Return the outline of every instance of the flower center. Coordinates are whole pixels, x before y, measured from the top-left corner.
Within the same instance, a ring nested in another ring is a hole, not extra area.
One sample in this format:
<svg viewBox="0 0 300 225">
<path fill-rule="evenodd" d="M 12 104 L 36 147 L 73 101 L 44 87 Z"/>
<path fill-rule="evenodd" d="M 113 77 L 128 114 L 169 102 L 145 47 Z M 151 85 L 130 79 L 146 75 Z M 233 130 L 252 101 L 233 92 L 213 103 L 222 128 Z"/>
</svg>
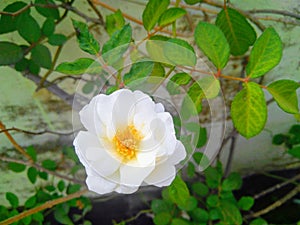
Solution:
<svg viewBox="0 0 300 225">
<path fill-rule="evenodd" d="M 113 142 L 115 146 L 116 151 L 121 158 L 126 160 L 130 160 L 135 157 L 136 153 L 137 149 L 138 151 L 139 144 L 142 138 L 142 136 L 139 132 L 133 125 L 129 125 L 126 129 L 117 132 L 113 139 Z"/>
</svg>

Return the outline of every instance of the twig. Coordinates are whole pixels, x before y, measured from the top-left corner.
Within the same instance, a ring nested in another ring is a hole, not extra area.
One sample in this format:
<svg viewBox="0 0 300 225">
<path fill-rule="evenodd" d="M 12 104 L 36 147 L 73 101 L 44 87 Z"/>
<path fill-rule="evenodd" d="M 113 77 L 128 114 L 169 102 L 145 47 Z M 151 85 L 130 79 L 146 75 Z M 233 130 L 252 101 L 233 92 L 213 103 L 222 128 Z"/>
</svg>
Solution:
<svg viewBox="0 0 300 225">
<path fill-rule="evenodd" d="M 101 20 L 102 21 L 102 25 L 104 25 L 105 24 L 103 18 L 102 14 L 100 12 L 91 0 L 87 0 L 88 2 L 88 3 L 97 15 L 100 21 Z"/>
<path fill-rule="evenodd" d="M 97 18 L 93 18 L 88 16 L 77 9 L 78 8 L 73 7 L 70 5 L 66 3 L 62 3 L 64 4 L 58 5 L 60 7 L 68 10 L 71 11 L 76 14 L 83 18 L 87 21 L 102 25 L 104 25 L 104 21 Z"/>
<path fill-rule="evenodd" d="M 267 207 L 259 211 L 245 216 L 245 219 L 248 219 L 260 217 L 262 215 L 266 214 L 271 211 L 275 209 L 283 204 L 292 198 L 300 192 L 300 185 L 299 185 L 296 187 L 291 191 L 283 197 Z"/>
<path fill-rule="evenodd" d="M 137 218 L 144 214 L 152 212 L 152 210 L 150 209 L 145 209 L 147 210 L 142 210 L 140 211 L 134 216 L 125 220 L 121 221 L 122 222 L 128 223 L 133 221 L 137 219 L 139 219 Z"/>
<path fill-rule="evenodd" d="M 55 67 L 57 61 L 62 49 L 62 45 L 58 47 L 56 51 L 52 62 L 51 67 L 45 74 L 41 79 L 37 88 L 36 91 L 41 90 L 39 89 L 43 88 L 45 82 L 48 77 L 53 71 Z"/>
<path fill-rule="evenodd" d="M 25 211 L 19 214 L 0 222 L 0 225 L 5 225 L 13 223 L 17 221 L 19 221 L 24 218 L 31 215 L 46 209 L 51 208 L 54 206 L 68 201 L 79 197 L 88 192 L 87 188 L 82 190 L 74 193 L 60 198 L 45 202 L 45 203 L 36 207 Z"/>
<path fill-rule="evenodd" d="M 4 131 L 4 133 L 13 146 L 24 156 L 25 156 L 32 164 L 33 160 L 29 154 L 20 146 L 10 134 L 8 131 Z M 6 130 L 6 128 L 4 124 L 0 121 L 0 129 L 2 130 Z"/>
<path fill-rule="evenodd" d="M 0 130 L 0 133 L 11 131 L 15 131 L 20 132 L 27 134 L 34 135 L 41 135 L 47 133 L 58 135 L 64 135 L 68 136 L 73 134 L 77 131 L 62 132 L 54 131 L 46 129 L 42 131 L 30 131 L 14 127 L 10 127 L 12 128 L 8 128 Z"/>
<path fill-rule="evenodd" d="M 295 13 L 290 12 L 285 10 L 267 9 L 255 9 L 253 10 L 252 10 L 247 11 L 254 14 L 259 13 L 276 14 L 280 15 L 287 16 L 298 19 L 300 19 L 300 15 Z"/>
<path fill-rule="evenodd" d="M 295 176 L 294 177 L 283 182 L 275 185 L 267 189 L 266 189 L 259 193 L 253 196 L 254 199 L 257 199 L 265 195 L 270 193 L 283 187 L 299 179 L 300 179 L 300 174 L 299 174 Z"/>
<path fill-rule="evenodd" d="M 231 138 L 231 143 L 229 151 L 229 155 L 227 160 L 226 167 L 224 172 L 224 176 L 227 177 L 229 175 L 231 168 L 233 157 L 234 156 L 234 152 L 236 144 L 236 137 L 237 133 L 235 133 Z"/>
<path fill-rule="evenodd" d="M 83 181 L 58 173 L 54 171 L 49 170 L 36 163 L 32 162 L 15 159 L 4 157 L 0 157 L 1 160 L 7 162 L 12 162 L 20 164 L 27 166 L 33 167 L 40 171 L 45 172 L 49 174 L 71 182 L 76 183 L 83 185 L 86 184 Z"/>
<path fill-rule="evenodd" d="M 118 9 L 111 6 L 105 3 L 98 0 L 91 0 L 95 5 L 99 5 L 113 12 L 116 12 Z M 134 17 L 133 17 L 130 15 L 122 12 L 123 17 L 133 22 L 143 26 L 143 21 L 139 20 Z M 189 37 L 191 35 L 182 34 L 184 33 L 177 33 L 177 36 L 185 37 Z M 161 30 L 161 32 L 166 33 L 172 35 L 172 31 L 166 30 Z"/>
</svg>

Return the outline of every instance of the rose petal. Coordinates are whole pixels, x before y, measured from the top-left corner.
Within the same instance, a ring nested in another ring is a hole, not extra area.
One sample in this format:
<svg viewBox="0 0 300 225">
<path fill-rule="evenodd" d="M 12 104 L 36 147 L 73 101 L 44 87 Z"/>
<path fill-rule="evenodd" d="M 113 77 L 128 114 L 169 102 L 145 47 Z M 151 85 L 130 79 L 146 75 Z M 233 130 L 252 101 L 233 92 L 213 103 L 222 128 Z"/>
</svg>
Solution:
<svg viewBox="0 0 300 225">
<path fill-rule="evenodd" d="M 179 141 L 177 141 L 176 144 L 175 150 L 173 154 L 169 157 L 168 162 L 174 165 L 178 164 L 179 163 L 183 160 L 185 159 L 186 155 L 186 153 L 184 145 Z"/>
<path fill-rule="evenodd" d="M 140 186 L 144 179 L 146 177 L 153 171 L 154 167 L 154 165 L 145 167 L 136 167 L 123 164 L 123 165 L 120 166 L 120 181 L 122 185 L 131 186 Z"/>
<path fill-rule="evenodd" d="M 131 194 L 137 191 L 138 190 L 138 186 L 132 186 L 121 185 L 117 186 L 115 190 L 117 193 L 124 194 Z"/>
<path fill-rule="evenodd" d="M 167 186 L 171 184 L 175 177 L 176 173 L 175 167 L 166 162 L 162 164 L 156 165 L 155 169 L 151 172 L 148 177 L 146 177 L 144 181 L 148 184 L 158 186 L 158 187 Z"/>
<path fill-rule="evenodd" d="M 93 176 L 89 175 L 88 177 L 87 175 L 86 183 L 89 189 L 90 190 L 95 192 L 99 194 L 106 194 L 111 192 L 114 191 L 115 187 L 116 187 L 116 183 L 111 182 L 107 180 L 100 176 Z"/>
<path fill-rule="evenodd" d="M 163 104 L 159 103 L 155 104 L 155 112 L 157 113 L 161 113 L 165 111 Z"/>
</svg>

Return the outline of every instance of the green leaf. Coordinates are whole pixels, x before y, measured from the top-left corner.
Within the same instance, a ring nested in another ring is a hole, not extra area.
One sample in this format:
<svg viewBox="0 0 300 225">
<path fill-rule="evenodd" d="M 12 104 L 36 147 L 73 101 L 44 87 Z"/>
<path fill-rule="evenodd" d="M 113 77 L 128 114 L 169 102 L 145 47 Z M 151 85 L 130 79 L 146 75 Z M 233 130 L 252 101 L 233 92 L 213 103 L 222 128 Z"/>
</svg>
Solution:
<svg viewBox="0 0 300 225">
<path fill-rule="evenodd" d="M 40 222 L 43 222 L 44 218 L 43 214 L 40 212 L 38 212 L 32 215 L 33 220 Z"/>
<path fill-rule="evenodd" d="M 54 46 L 60 46 L 62 45 L 67 41 L 67 37 L 65 35 L 61 34 L 54 34 L 50 36 L 49 35 L 48 42 L 48 43 Z"/>
<path fill-rule="evenodd" d="M 210 207 L 216 207 L 219 203 L 219 197 L 216 195 L 212 194 L 208 196 L 206 200 L 206 204 Z"/>
<path fill-rule="evenodd" d="M 58 190 L 61 192 L 65 189 L 65 182 L 62 180 L 60 180 L 57 185 Z"/>
<path fill-rule="evenodd" d="M 213 76 L 209 76 L 198 80 L 197 81 L 198 84 L 202 90 L 203 94 L 203 97 L 207 99 L 211 99 L 217 97 L 219 93 L 220 89 L 220 81 L 214 77 Z"/>
<path fill-rule="evenodd" d="M 178 19 L 183 16 L 187 13 L 185 9 L 175 7 L 174 8 L 170 8 L 163 12 L 158 21 L 159 26 L 164 26 L 170 24 L 174 22 Z"/>
<path fill-rule="evenodd" d="M 118 9 L 116 12 L 107 16 L 106 17 L 106 28 L 107 32 L 111 37 L 112 35 L 112 34 L 118 30 L 121 30 L 125 24 L 125 21 L 121 11 Z"/>
<path fill-rule="evenodd" d="M 239 173 L 232 173 L 223 181 L 222 186 L 222 190 L 225 191 L 229 191 L 236 190 L 240 189 L 240 188 L 242 184 L 242 179 Z"/>
<path fill-rule="evenodd" d="M 19 205 L 19 200 L 18 198 L 14 193 L 10 192 L 6 192 L 6 198 L 9 202 L 13 209 L 14 207 L 14 209 L 17 208 Z"/>
<path fill-rule="evenodd" d="M 42 179 L 47 180 L 48 178 L 48 173 L 44 172 L 39 171 L 41 172 L 39 172 L 39 177 Z"/>
<path fill-rule="evenodd" d="M 157 214 L 161 212 L 172 212 L 173 208 L 174 205 L 170 202 L 165 200 L 159 199 L 154 199 L 151 203 L 151 208 L 154 213 Z"/>
<path fill-rule="evenodd" d="M 186 201 L 189 199 L 190 195 L 189 191 L 185 182 L 178 176 L 176 176 L 176 177 L 171 184 L 167 189 L 169 194 L 169 197 L 171 201 L 179 206 L 185 206 Z"/>
<path fill-rule="evenodd" d="M 42 32 L 45 36 L 49 37 L 50 36 L 54 33 L 55 29 L 55 22 L 53 18 L 48 18 L 48 20 L 47 18 L 43 24 L 42 28 Z"/>
<path fill-rule="evenodd" d="M 21 72 L 22 72 L 28 69 L 29 64 L 29 60 L 25 58 L 22 58 L 21 60 L 15 63 L 15 70 Z"/>
<path fill-rule="evenodd" d="M 68 211 L 70 210 L 66 210 L 60 205 L 56 207 L 55 206 L 54 216 L 55 220 L 59 222 L 61 224 L 69 225 L 73 225 L 74 224 L 68 215 Z"/>
<path fill-rule="evenodd" d="M 79 47 L 84 51 L 92 55 L 96 55 L 98 54 L 100 50 L 100 46 L 98 42 L 96 41 L 94 37 L 90 32 L 88 26 L 84 23 L 79 21 L 73 20 L 72 19 L 73 26 L 76 32 L 77 40 L 79 44 Z"/>
<path fill-rule="evenodd" d="M 115 63 L 120 59 L 127 49 L 131 41 L 132 35 L 132 30 L 131 26 L 127 23 L 122 29 L 115 32 L 107 42 L 103 45 L 102 54 L 103 57 L 106 62 L 110 65 L 114 64 Z"/>
<path fill-rule="evenodd" d="M 249 61 L 248 65 L 246 66 L 246 70 L 248 77 L 255 78 L 259 77 L 265 74 L 273 68 L 280 62 L 282 55 L 282 43 L 280 38 L 274 28 L 268 27 L 263 33 L 256 41 L 250 54 Z"/>
<path fill-rule="evenodd" d="M 31 59 L 30 61 L 29 59 L 29 68 L 28 66 L 30 73 L 31 73 L 35 75 L 38 75 L 40 71 L 40 66 Z"/>
<path fill-rule="evenodd" d="M 196 208 L 198 203 L 196 198 L 192 196 L 188 197 L 190 198 L 187 198 L 185 202 L 183 203 L 185 204 L 182 204 L 178 205 L 180 209 L 184 210 L 189 212 L 190 211 L 194 210 Z"/>
<path fill-rule="evenodd" d="M 246 19 L 242 14 L 235 10 L 230 8 L 226 8 L 221 11 L 218 15 L 216 21 L 216 25 L 222 30 L 225 35 L 230 46 L 230 50 L 231 54 L 236 56 L 238 55 L 242 55 L 247 52 L 248 48 L 255 42 L 256 38 L 256 32 Z"/>
<path fill-rule="evenodd" d="M 206 180 L 206 183 L 209 188 L 218 188 L 221 181 L 222 173 L 221 175 L 217 169 L 210 166 L 211 167 L 206 168 L 204 172 Z"/>
<path fill-rule="evenodd" d="M 183 1 L 187 4 L 192 5 L 202 2 L 204 0 L 185 0 Z"/>
<path fill-rule="evenodd" d="M 86 82 L 82 88 L 82 92 L 85 94 L 89 94 L 92 93 L 95 87 L 95 86 L 94 82 L 90 81 L 89 81 L 87 82 Z"/>
<path fill-rule="evenodd" d="M 8 168 L 14 172 L 18 173 L 23 172 L 26 168 L 26 166 L 25 165 L 13 162 L 9 162 L 8 164 Z"/>
<path fill-rule="evenodd" d="M 207 224 L 205 223 L 209 220 L 209 216 L 207 212 L 207 211 L 201 208 L 197 208 L 195 209 L 189 213 L 193 220 L 194 221 L 199 223 L 203 223 Z"/>
<path fill-rule="evenodd" d="M 3 65 L 8 65 L 13 64 L 19 61 L 23 58 L 23 52 L 21 47 L 13 43 L 8 42 L 4 41 L 0 41 L 0 66 Z"/>
<path fill-rule="evenodd" d="M 55 161 L 49 159 L 45 159 L 47 160 L 42 161 L 42 166 L 47 169 L 50 170 L 55 170 L 57 167 L 57 165 Z"/>
<path fill-rule="evenodd" d="M 154 216 L 153 221 L 155 225 L 168 225 L 172 218 L 173 217 L 169 214 L 171 213 L 164 212 L 160 212 Z"/>
<path fill-rule="evenodd" d="M 238 207 L 242 210 L 246 211 L 250 210 L 254 203 L 254 198 L 249 196 L 243 196 L 238 202 Z"/>
<path fill-rule="evenodd" d="M 172 220 L 171 225 L 191 225 L 191 223 L 187 220 L 183 218 L 176 218 Z"/>
<path fill-rule="evenodd" d="M 27 42 L 32 43 L 38 42 L 41 36 L 41 30 L 39 25 L 37 21 L 31 16 L 27 14 L 21 14 L 18 20 L 17 24 L 17 28 L 18 32 L 22 38 L 23 37 Z"/>
<path fill-rule="evenodd" d="M 188 73 L 182 72 L 183 73 L 178 73 L 172 76 L 166 87 L 168 91 L 171 95 L 180 94 L 180 87 L 181 85 L 185 85 L 189 83 L 191 81 L 191 77 Z"/>
<path fill-rule="evenodd" d="M 298 158 L 299 160 L 300 158 L 300 146 L 296 146 L 298 147 L 295 147 L 291 149 L 287 150 L 287 153 L 293 156 L 294 157 Z"/>
<path fill-rule="evenodd" d="M 268 222 L 261 218 L 258 218 L 256 219 L 252 221 L 251 221 L 250 225 L 268 225 Z"/>
<path fill-rule="evenodd" d="M 195 166 L 192 162 L 188 162 L 187 170 L 187 174 L 189 178 L 193 178 L 195 175 Z"/>
<path fill-rule="evenodd" d="M 197 113 L 200 113 L 202 109 L 202 102 L 204 95 L 203 97 L 203 92 L 201 88 L 200 87 L 197 82 L 194 82 L 188 90 L 187 94 L 192 102 L 194 108 L 195 108 Z M 195 110 L 191 110 L 190 107 L 187 107 L 186 110 L 190 110 L 188 111 L 192 112 Z"/>
<path fill-rule="evenodd" d="M 187 42 L 181 39 L 176 38 L 172 38 L 165 42 L 165 43 L 163 51 L 165 56 L 168 60 L 169 63 L 175 65 L 193 66 L 196 64 L 197 58 L 194 51 L 193 47 Z"/>
<path fill-rule="evenodd" d="M 141 61 L 143 62 L 138 62 L 132 65 L 132 66 L 129 72 L 125 74 L 123 79 L 125 84 L 128 85 L 135 83 L 139 83 L 144 81 L 143 77 L 144 78 L 148 76 L 152 73 L 154 66 L 154 62 L 150 61 Z"/>
<path fill-rule="evenodd" d="M 294 81 L 290 80 L 279 80 L 270 84 L 267 88 L 267 89 L 274 98 L 280 108 L 286 112 L 289 113 L 295 114 L 299 112 L 298 107 L 298 100 L 296 91 L 300 86 L 300 84 Z"/>
<path fill-rule="evenodd" d="M 32 146 L 30 146 L 26 148 L 26 151 L 30 156 L 35 163 L 37 159 L 37 154 L 35 148 Z"/>
<path fill-rule="evenodd" d="M 170 3 L 170 0 L 149 0 L 144 11 L 143 12 L 142 16 L 143 24 L 146 30 L 148 31 L 152 30 L 158 21 L 160 17 L 167 9 Z"/>
<path fill-rule="evenodd" d="M 192 191 L 194 192 L 198 195 L 202 197 L 206 196 L 209 192 L 209 188 L 203 183 L 200 182 L 196 182 L 192 184 Z"/>
<path fill-rule="evenodd" d="M 38 13 L 47 18 L 59 19 L 60 18 L 59 13 L 58 6 L 56 6 L 53 0 L 35 0 L 35 4 L 46 5 L 54 5 L 51 7 L 45 7 L 35 6 L 35 7 L 38 12 Z"/>
<path fill-rule="evenodd" d="M 208 58 L 217 68 L 218 69 L 223 69 L 226 65 L 229 59 L 230 52 L 230 48 L 226 38 L 221 30 L 216 26 L 212 24 L 205 22 L 199 22 L 195 30 L 194 36 L 197 45 Z"/>
<path fill-rule="evenodd" d="M 26 209 L 27 208 L 33 208 L 31 207 L 35 206 L 37 198 L 36 200 L 36 196 L 32 196 L 26 200 L 24 205 Z"/>
<path fill-rule="evenodd" d="M 274 136 L 272 140 L 272 144 L 276 145 L 280 145 L 284 143 L 287 139 L 287 136 L 282 134 L 278 134 L 274 135 Z"/>
<path fill-rule="evenodd" d="M 33 167 L 29 167 L 31 168 L 28 168 L 27 172 L 27 176 L 31 183 L 33 184 L 35 183 L 37 179 L 38 173 L 37 169 Z"/>
<path fill-rule="evenodd" d="M 23 225 L 30 225 L 32 221 L 32 216 L 30 215 L 31 216 L 27 216 L 25 217 L 21 220 Z"/>
<path fill-rule="evenodd" d="M 67 190 L 67 194 L 72 194 L 80 190 L 81 186 L 80 184 L 72 184 L 68 186 Z"/>
<path fill-rule="evenodd" d="M 57 66 L 56 71 L 66 74 L 80 75 L 83 74 L 97 74 L 101 73 L 102 69 L 101 65 L 96 61 L 94 59 L 88 58 L 80 58 L 73 62 L 64 62 Z"/>
<path fill-rule="evenodd" d="M 146 43 L 146 48 L 149 55 L 152 60 L 158 62 L 165 63 L 169 64 L 170 63 L 168 59 L 165 57 L 164 52 L 164 47 L 166 43 L 170 38 L 165 36 L 160 35 L 156 35 L 151 37 L 150 38 Z"/>
<path fill-rule="evenodd" d="M 253 82 L 245 83 L 243 90 L 238 93 L 234 98 L 231 107 L 231 114 L 234 125 L 240 134 L 247 138 L 250 138 L 260 133 L 264 127 L 267 119 L 267 109 L 264 94 L 259 85 Z"/>
<path fill-rule="evenodd" d="M 1 15 L 0 22 L 0 34 L 7 33 L 11 32 L 16 30 L 16 24 L 20 16 L 25 14 L 29 15 L 30 11 L 30 8 L 27 9 L 27 10 L 23 12 L 19 15 L 15 16 L 7 15 Z M 16 2 L 15 2 L 6 6 L 3 10 L 4 12 L 8 12 L 13 13 L 18 11 L 24 8 L 28 5 L 24 2 L 18 1 Z"/>
<path fill-rule="evenodd" d="M 227 201 L 224 200 L 220 202 L 219 208 L 221 212 L 222 216 L 222 220 L 227 224 L 241 225 L 243 221 L 242 218 L 241 214 L 237 207 L 233 204 Z"/>
<path fill-rule="evenodd" d="M 31 59 L 39 66 L 47 69 L 51 69 L 52 63 L 51 54 L 49 50 L 46 46 L 39 44 L 32 49 L 31 54 Z"/>
</svg>

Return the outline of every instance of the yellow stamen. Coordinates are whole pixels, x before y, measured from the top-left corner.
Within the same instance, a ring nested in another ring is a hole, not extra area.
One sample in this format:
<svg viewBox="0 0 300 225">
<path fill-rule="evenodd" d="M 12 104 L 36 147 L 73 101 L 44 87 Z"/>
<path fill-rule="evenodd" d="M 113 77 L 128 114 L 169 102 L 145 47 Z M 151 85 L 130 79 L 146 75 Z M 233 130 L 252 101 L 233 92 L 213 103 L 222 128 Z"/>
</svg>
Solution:
<svg viewBox="0 0 300 225">
<path fill-rule="evenodd" d="M 117 132 L 113 139 L 113 142 L 115 146 L 116 151 L 120 157 L 124 160 L 129 160 L 133 159 L 136 155 L 136 153 L 138 150 L 140 142 L 142 138 L 142 136 L 138 130 L 132 125 L 130 125 L 125 129 Z"/>
</svg>

